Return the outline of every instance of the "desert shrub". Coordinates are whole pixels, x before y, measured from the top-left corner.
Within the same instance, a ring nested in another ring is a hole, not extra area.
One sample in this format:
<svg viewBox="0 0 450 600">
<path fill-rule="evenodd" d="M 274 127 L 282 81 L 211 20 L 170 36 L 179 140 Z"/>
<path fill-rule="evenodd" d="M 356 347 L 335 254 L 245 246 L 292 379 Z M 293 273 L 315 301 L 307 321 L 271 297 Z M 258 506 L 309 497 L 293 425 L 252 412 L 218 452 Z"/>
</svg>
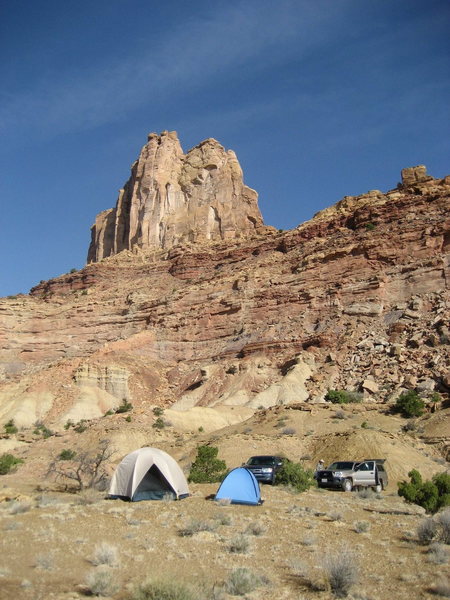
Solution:
<svg viewBox="0 0 450 600">
<path fill-rule="evenodd" d="M 231 539 L 229 543 L 228 548 L 229 552 L 234 553 L 247 553 L 250 547 L 250 542 L 247 536 L 242 534 L 238 534 Z"/>
<path fill-rule="evenodd" d="M 218 447 L 208 446 L 199 446 L 197 449 L 197 455 L 195 460 L 192 464 L 188 479 L 190 482 L 199 483 L 211 483 L 221 481 L 226 474 L 227 468 L 225 461 L 217 459 L 218 451 Z"/>
<path fill-rule="evenodd" d="M 231 503 L 231 498 L 221 498 L 217 500 L 216 499 L 216 503 L 220 506 L 229 506 Z"/>
<path fill-rule="evenodd" d="M 256 521 L 256 522 L 249 523 L 249 524 L 246 528 L 245 533 L 250 535 L 259 536 L 263 535 L 265 533 L 266 529 L 262 524 Z"/>
<path fill-rule="evenodd" d="M 434 476 L 433 476 L 432 480 L 438 489 L 439 495 L 441 498 L 450 494 L 450 474 L 446 473 L 447 472 L 443 472 Z"/>
<path fill-rule="evenodd" d="M 445 509 L 437 515 L 436 514 L 436 519 L 438 524 L 439 530 L 439 540 L 446 544 L 450 544 L 450 509 Z"/>
<path fill-rule="evenodd" d="M 232 520 L 230 516 L 226 514 L 222 513 L 217 513 L 214 517 L 214 518 L 220 526 L 221 525 L 228 526 L 232 524 Z"/>
<path fill-rule="evenodd" d="M 77 424 L 73 426 L 74 431 L 75 431 L 78 433 L 83 433 L 87 428 L 86 420 L 85 419 L 81 419 Z"/>
<path fill-rule="evenodd" d="M 0 456 L 0 475 L 4 475 L 13 471 L 18 467 L 16 466 L 24 462 L 23 459 L 18 458 L 11 454 L 5 453 Z"/>
<path fill-rule="evenodd" d="M 91 562 L 96 566 L 102 565 L 106 565 L 112 567 L 116 566 L 119 562 L 118 557 L 118 551 L 117 547 L 110 544 L 106 542 L 102 542 L 102 543 L 96 546 L 94 552 Z"/>
<path fill-rule="evenodd" d="M 192 519 L 187 525 L 179 530 L 178 533 L 181 537 L 188 537 L 192 536 L 197 533 L 204 531 L 213 531 L 215 528 L 215 524 L 195 519 Z"/>
<path fill-rule="evenodd" d="M 266 579 L 245 567 L 239 567 L 232 571 L 225 583 L 224 589 L 228 594 L 236 596 L 243 596 L 253 591 L 257 588 L 268 583 Z"/>
<path fill-rule="evenodd" d="M 325 396 L 325 400 L 329 402 L 338 404 L 357 403 L 362 402 L 362 395 L 356 392 L 351 392 L 343 390 L 328 390 Z"/>
<path fill-rule="evenodd" d="M 174 581 L 152 580 L 148 580 L 135 588 L 130 600 L 200 600 L 198 592 L 185 585 L 185 584 Z"/>
<path fill-rule="evenodd" d="M 301 540 L 301 544 L 304 546 L 309 547 L 314 546 L 317 542 L 317 538 L 313 536 L 306 536 Z"/>
<path fill-rule="evenodd" d="M 436 542 L 432 543 L 428 551 L 428 558 L 429 562 L 436 564 L 444 564 L 448 562 L 449 558 L 449 553 L 446 547 L 442 544 Z"/>
<path fill-rule="evenodd" d="M 68 419 L 64 426 L 64 429 L 67 430 L 71 427 L 75 427 L 73 426 L 75 425 L 72 420 Z"/>
<path fill-rule="evenodd" d="M 158 417 L 153 424 L 152 427 L 156 429 L 164 429 L 166 425 L 165 422 L 162 417 Z"/>
<path fill-rule="evenodd" d="M 34 424 L 35 428 L 33 432 L 36 435 L 41 435 L 45 439 L 54 435 L 54 432 L 48 428 L 45 424 L 40 421 L 38 421 Z"/>
<path fill-rule="evenodd" d="M 117 592 L 119 588 L 119 586 L 115 579 L 115 574 L 109 567 L 104 566 L 97 568 L 89 573 L 86 578 L 86 584 L 91 594 L 95 596 L 105 596 L 103 597 L 111 596 Z"/>
<path fill-rule="evenodd" d="M 367 521 L 358 521 L 354 523 L 354 529 L 356 533 L 364 533 L 370 530 L 370 523 Z"/>
<path fill-rule="evenodd" d="M 296 429 L 291 427 L 287 427 L 283 429 L 282 432 L 283 435 L 293 435 L 296 433 Z"/>
<path fill-rule="evenodd" d="M 334 413 L 333 418 L 340 420 L 342 420 L 346 419 L 346 415 L 344 411 L 343 410 L 339 410 Z"/>
<path fill-rule="evenodd" d="M 61 452 L 58 456 L 59 460 L 73 460 L 76 456 L 76 452 L 72 450 L 68 449 L 65 449 L 61 451 Z"/>
<path fill-rule="evenodd" d="M 154 407 L 152 411 L 155 417 L 161 417 L 164 413 L 164 409 L 160 407 Z"/>
<path fill-rule="evenodd" d="M 358 582 L 359 568 L 356 555 L 346 550 L 342 550 L 334 554 L 326 555 L 323 562 L 323 569 L 326 580 L 333 594 L 338 597 L 346 597 L 352 586 Z"/>
<path fill-rule="evenodd" d="M 428 513 L 434 513 L 446 506 L 450 505 L 450 475 L 443 473 L 434 475 L 431 481 L 427 481 L 423 482 L 421 474 L 414 469 L 407 474 L 410 478 L 410 482 L 401 481 L 398 485 L 398 495 L 404 498 L 407 502 L 417 504 L 423 507 Z"/>
<path fill-rule="evenodd" d="M 415 391 L 411 390 L 410 391 L 402 393 L 397 400 L 394 407 L 395 411 L 401 413 L 405 417 L 417 417 L 422 415 L 424 411 L 425 405 L 423 401 Z"/>
<path fill-rule="evenodd" d="M 275 485 L 286 485 L 292 487 L 297 492 L 303 492 L 316 484 L 313 471 L 309 469 L 305 469 L 300 463 L 284 461 L 282 466 L 276 474 Z"/>
<path fill-rule="evenodd" d="M 18 432 L 18 429 L 15 424 L 13 419 L 11 419 L 6 423 L 4 425 L 4 430 L 6 434 L 14 434 Z"/>
<path fill-rule="evenodd" d="M 133 407 L 131 403 L 126 400 L 128 399 L 124 398 L 123 399 L 121 405 L 116 409 L 116 413 L 119 413 L 117 414 L 128 412 L 133 409 Z"/>
<path fill-rule="evenodd" d="M 49 465 L 47 472 L 47 476 L 52 476 L 56 479 L 61 479 L 73 482 L 80 491 L 86 488 L 91 488 L 104 489 L 104 485 L 108 475 L 106 468 L 107 463 L 114 453 L 109 440 L 101 440 L 96 449 L 90 450 L 84 450 L 75 454 L 71 460 L 61 459 L 59 455 L 53 459 Z"/>
<path fill-rule="evenodd" d="M 436 522 L 432 517 L 421 520 L 417 528 L 417 535 L 418 539 L 421 544 L 428 544 L 434 540 L 437 536 L 438 532 L 438 527 Z"/>
<path fill-rule="evenodd" d="M 330 512 L 328 516 L 330 520 L 334 522 L 339 521 L 340 521 L 343 519 L 343 515 L 342 513 L 337 511 Z"/>
</svg>

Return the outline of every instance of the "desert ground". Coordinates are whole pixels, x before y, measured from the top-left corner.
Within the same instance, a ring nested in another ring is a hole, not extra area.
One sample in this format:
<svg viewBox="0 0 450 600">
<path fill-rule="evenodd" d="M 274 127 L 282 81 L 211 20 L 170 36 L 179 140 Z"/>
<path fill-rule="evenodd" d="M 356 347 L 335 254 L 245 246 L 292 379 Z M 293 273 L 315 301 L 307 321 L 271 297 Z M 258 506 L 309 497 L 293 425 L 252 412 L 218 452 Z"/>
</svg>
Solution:
<svg viewBox="0 0 450 600">
<path fill-rule="evenodd" d="M 422 508 L 404 502 L 397 494 L 397 482 L 405 478 L 410 468 L 416 468 L 427 478 L 448 468 L 442 441 L 448 428 L 449 408 L 421 417 L 409 432 L 404 431 L 406 420 L 378 406 L 310 407 L 299 405 L 258 411 L 253 416 L 219 430 L 208 431 L 208 416 L 189 431 L 169 424 L 159 431 L 152 427 L 144 414 L 133 414 L 129 423 L 124 415 L 114 415 L 89 423 L 85 432 L 61 431 L 45 439 L 27 430 L 0 440 L 0 452 L 10 452 L 24 460 L 17 470 L 0 478 L 0 525 L 2 532 L 2 551 L 0 559 L 0 596 L 2 600 L 27 599 L 77 600 L 94 593 L 119 600 L 136 597 L 136 587 L 149 578 L 180 582 L 195 589 L 192 597 L 210 599 L 244 597 L 255 600 L 278 599 L 300 599 L 323 600 L 335 597 L 326 574 L 330 558 L 348 559 L 351 564 L 348 597 L 361 600 L 436 598 L 449 593 L 449 545 L 420 544 L 417 527 L 428 517 Z M 106 498 L 107 493 L 93 490 L 75 492 L 63 482 L 45 476 L 49 461 L 63 449 L 78 449 L 93 446 L 107 437 L 116 451 L 109 466 L 110 473 L 126 453 L 142 446 L 160 447 L 175 457 L 187 474 L 198 446 L 207 443 L 219 447 L 219 456 L 230 468 L 241 465 L 251 454 L 278 453 L 311 467 L 322 457 L 327 464 L 336 459 L 385 458 L 391 483 L 380 495 L 369 490 L 348 492 L 312 489 L 300 494 L 279 486 L 262 485 L 262 506 L 248 506 L 218 503 L 211 499 L 219 484 L 190 484 L 191 497 L 178 501 L 128 503 Z M 247 592 L 232 585 L 237 568 L 249 571 L 252 579 Z"/>
</svg>

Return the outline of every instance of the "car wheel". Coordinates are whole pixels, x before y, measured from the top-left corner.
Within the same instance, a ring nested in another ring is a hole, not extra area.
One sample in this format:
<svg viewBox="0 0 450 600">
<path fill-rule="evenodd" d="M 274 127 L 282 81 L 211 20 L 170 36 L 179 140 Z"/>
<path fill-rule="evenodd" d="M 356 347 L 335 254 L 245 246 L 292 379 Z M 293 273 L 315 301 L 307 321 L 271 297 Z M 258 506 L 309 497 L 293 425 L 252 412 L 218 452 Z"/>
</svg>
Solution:
<svg viewBox="0 0 450 600">
<path fill-rule="evenodd" d="M 352 490 L 353 486 L 352 481 L 351 479 L 345 479 L 342 486 L 344 491 L 347 492 L 353 491 Z"/>
</svg>

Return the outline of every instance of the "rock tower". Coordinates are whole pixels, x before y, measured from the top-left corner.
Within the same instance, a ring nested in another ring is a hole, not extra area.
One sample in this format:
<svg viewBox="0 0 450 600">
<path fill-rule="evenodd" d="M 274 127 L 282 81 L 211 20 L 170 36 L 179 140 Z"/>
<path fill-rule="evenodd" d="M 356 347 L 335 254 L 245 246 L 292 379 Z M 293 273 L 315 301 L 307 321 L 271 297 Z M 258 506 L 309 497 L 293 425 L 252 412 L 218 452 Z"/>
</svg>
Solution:
<svg viewBox="0 0 450 600">
<path fill-rule="evenodd" d="M 243 176 L 241 168 L 234 152 L 226 149 L 214 139 L 209 138 L 184 154 L 176 133 L 166 131 L 159 134 L 151 133 L 137 160 L 132 166 L 130 179 L 120 191 L 116 206 L 97 215 L 92 231 L 92 235 L 87 262 L 95 262 L 126 249 L 130 250 L 137 246 L 143 249 L 167 249 L 179 244 L 198 243 L 247 237 L 263 227 L 263 221 L 257 203 L 257 193 L 243 184 Z"/>
</svg>

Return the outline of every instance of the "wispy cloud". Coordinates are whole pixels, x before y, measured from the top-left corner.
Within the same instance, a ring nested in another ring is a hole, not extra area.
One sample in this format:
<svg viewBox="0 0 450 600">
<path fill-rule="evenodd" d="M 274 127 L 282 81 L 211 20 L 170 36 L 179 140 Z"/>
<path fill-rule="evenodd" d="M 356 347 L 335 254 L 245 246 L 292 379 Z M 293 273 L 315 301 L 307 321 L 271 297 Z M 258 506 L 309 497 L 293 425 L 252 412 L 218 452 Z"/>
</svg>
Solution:
<svg viewBox="0 0 450 600">
<path fill-rule="evenodd" d="M 39 74 L 30 82 L 28 91 L 3 93 L 2 108 L 0 112 L 0 130 L 5 136 L 20 129 L 45 137 L 114 121 L 130 111 L 149 105 L 157 106 L 173 94 L 182 94 L 224 83 L 224 79 L 231 77 L 240 69 L 262 69 L 293 56 L 297 57 L 319 42 L 333 22 L 332 10 L 324 11 L 324 0 L 312 3 L 307 0 L 282 0 L 274 5 L 272 1 L 262 0 L 258 2 L 242 2 L 211 12 L 205 16 L 195 16 L 183 24 L 178 23 L 173 30 L 150 38 L 146 47 L 140 42 L 130 49 L 129 54 L 121 60 L 111 64 L 106 56 L 101 56 L 91 68 L 82 72 L 73 69 L 64 73 L 47 75 Z"/>
</svg>

